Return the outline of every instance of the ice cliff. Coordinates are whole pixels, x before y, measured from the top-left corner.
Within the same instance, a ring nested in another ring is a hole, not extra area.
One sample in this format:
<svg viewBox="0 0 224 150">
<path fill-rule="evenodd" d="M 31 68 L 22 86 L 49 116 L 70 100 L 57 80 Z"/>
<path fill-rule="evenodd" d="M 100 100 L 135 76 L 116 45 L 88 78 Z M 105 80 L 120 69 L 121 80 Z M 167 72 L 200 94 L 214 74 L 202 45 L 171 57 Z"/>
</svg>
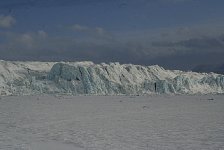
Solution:
<svg viewBox="0 0 224 150">
<path fill-rule="evenodd" d="M 111 63 L 107 64 L 103 63 L 99 64 L 95 64 L 91 62 L 22 62 L 0 61 L 0 95 L 23 95 L 40 94 L 44 93 L 49 94 L 62 94 L 85 95 L 138 95 L 159 93 L 160 94 L 195 94 L 199 93 L 203 94 L 214 93 L 212 94 L 220 93 L 224 93 L 224 75 L 212 73 L 204 73 L 186 72 L 175 70 L 166 70 L 163 68 L 156 65 L 154 66 L 144 66 L 128 64 Z M 156 89 L 154 88 L 156 83 Z"/>
</svg>

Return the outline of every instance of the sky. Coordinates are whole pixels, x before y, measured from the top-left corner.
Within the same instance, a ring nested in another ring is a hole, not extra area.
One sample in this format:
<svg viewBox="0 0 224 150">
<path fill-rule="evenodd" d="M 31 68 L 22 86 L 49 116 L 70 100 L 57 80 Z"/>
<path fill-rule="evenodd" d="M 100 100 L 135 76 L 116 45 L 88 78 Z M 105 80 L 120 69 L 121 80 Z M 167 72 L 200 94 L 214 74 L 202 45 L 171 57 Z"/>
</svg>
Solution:
<svg viewBox="0 0 224 150">
<path fill-rule="evenodd" d="M 224 64 L 224 0 L 0 0 L 0 59 L 7 60 L 53 61 L 92 61 L 96 63 L 106 62 L 113 62 L 128 63 L 144 65 L 153 65 L 157 64 L 168 69 L 173 69 L 190 70 L 198 65 L 209 64 Z"/>
</svg>

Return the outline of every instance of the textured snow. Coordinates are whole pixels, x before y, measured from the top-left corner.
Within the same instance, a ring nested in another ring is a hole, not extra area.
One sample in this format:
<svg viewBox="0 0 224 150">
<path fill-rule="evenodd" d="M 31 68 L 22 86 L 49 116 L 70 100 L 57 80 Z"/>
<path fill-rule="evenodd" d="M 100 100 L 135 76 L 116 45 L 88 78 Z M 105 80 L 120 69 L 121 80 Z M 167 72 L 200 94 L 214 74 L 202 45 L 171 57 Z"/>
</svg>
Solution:
<svg viewBox="0 0 224 150">
<path fill-rule="evenodd" d="M 0 98 L 0 150 L 224 150 L 224 100 L 223 95 L 209 95 L 179 96 L 162 95 L 142 96 L 48 96 L 8 96 Z"/>
<path fill-rule="evenodd" d="M 101 63 L 103 64 L 95 64 L 92 62 L 26 62 L 0 61 L 0 95 L 21 95 L 44 94 L 61 94 L 84 95 L 136 95 L 153 94 L 157 93 L 162 94 L 195 94 L 199 93 L 203 94 L 216 93 L 224 93 L 224 75 L 212 73 L 204 73 L 186 72 L 175 70 L 166 70 L 158 65 L 150 66 L 144 66 L 128 64 L 111 63 L 109 64 Z M 155 82 L 157 88 L 155 89 Z"/>
</svg>

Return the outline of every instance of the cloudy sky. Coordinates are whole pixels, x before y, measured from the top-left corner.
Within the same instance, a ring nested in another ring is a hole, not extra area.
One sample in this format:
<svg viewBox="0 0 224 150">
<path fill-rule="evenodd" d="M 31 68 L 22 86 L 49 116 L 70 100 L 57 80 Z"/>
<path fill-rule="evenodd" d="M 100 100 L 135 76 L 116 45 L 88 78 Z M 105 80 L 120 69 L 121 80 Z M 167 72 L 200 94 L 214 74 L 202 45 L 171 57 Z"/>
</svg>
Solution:
<svg viewBox="0 0 224 150">
<path fill-rule="evenodd" d="M 54 61 L 76 61 L 89 60 L 97 63 L 102 62 L 106 62 L 117 61 L 121 63 L 130 63 L 146 65 L 158 64 L 166 68 L 189 70 L 198 65 L 205 64 L 224 64 L 224 0 L 0 0 L 0 59 L 9 60 L 31 60 Z"/>
</svg>

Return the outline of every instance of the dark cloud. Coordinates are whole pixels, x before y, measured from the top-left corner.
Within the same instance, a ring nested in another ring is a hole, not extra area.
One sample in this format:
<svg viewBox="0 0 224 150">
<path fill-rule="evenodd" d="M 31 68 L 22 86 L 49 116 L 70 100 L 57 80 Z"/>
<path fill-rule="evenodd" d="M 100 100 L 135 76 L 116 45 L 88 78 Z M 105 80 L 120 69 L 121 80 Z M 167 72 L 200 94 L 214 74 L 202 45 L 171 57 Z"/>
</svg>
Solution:
<svg viewBox="0 0 224 150">
<path fill-rule="evenodd" d="M 151 60 L 152 62 L 152 63 L 160 65 L 168 69 L 176 69 L 187 70 L 191 70 L 195 68 L 196 66 L 204 64 L 223 64 L 224 62 L 223 58 L 224 54 L 224 50 L 223 52 L 196 52 L 190 51 L 192 52 L 184 53 L 185 54 L 178 53 L 171 55 L 157 57 Z"/>
<path fill-rule="evenodd" d="M 224 74 L 224 63 L 222 64 L 205 64 L 199 65 L 193 68 L 192 70 L 196 72 L 205 72 L 210 73 L 208 72 L 213 72 L 221 74 Z"/>
<path fill-rule="evenodd" d="M 219 49 L 223 50 L 224 46 L 224 41 L 223 41 L 219 38 L 204 38 L 200 39 L 191 39 L 186 41 L 182 41 L 177 43 L 174 43 L 174 45 L 188 47 L 186 48 L 199 49 L 210 49 L 221 50 Z"/>
<path fill-rule="evenodd" d="M 224 55 L 224 33 L 221 29 L 217 33 L 212 30 L 202 30 L 197 33 L 201 34 L 193 34 L 195 29 L 187 28 L 179 28 L 172 30 L 158 30 L 154 32 L 144 32 L 145 34 L 140 33 L 132 34 L 117 33 L 113 32 L 113 34 L 100 27 L 90 27 L 78 25 L 76 24 L 69 28 L 69 32 L 74 33 L 74 36 L 52 36 L 42 30 L 35 32 L 26 33 L 2 32 L 0 34 L 0 39 L 4 39 L 0 44 L 0 52 L 1 54 L 0 59 L 17 60 L 33 60 L 56 61 L 81 61 L 86 60 L 93 61 L 97 63 L 104 62 L 118 61 L 121 63 L 131 63 L 145 65 L 157 64 L 165 67 L 169 69 L 179 69 L 186 70 L 191 69 L 198 65 L 209 63 L 224 63 L 223 57 Z M 77 32 L 85 35 L 80 37 L 76 35 Z M 164 37 L 163 33 L 167 33 Z"/>
<path fill-rule="evenodd" d="M 199 51 L 203 52 L 203 53 L 207 51 L 209 52 L 214 51 L 212 52 L 217 52 L 224 51 L 224 35 L 221 35 L 217 37 L 207 37 L 197 38 L 193 38 L 186 40 L 184 40 L 176 42 L 172 42 L 166 41 L 167 42 L 162 41 L 152 42 L 152 46 L 156 47 L 160 47 L 171 48 L 182 50 L 183 52 L 187 51 L 192 51 L 196 52 Z"/>
<path fill-rule="evenodd" d="M 18 0 L 20 1 L 16 0 L 1 0 L 0 8 L 5 9 L 13 9 L 22 8 L 37 7 L 41 7 L 58 6 L 63 6 L 75 4 L 79 4 L 83 2 L 80 0 Z M 93 0 L 86 0 L 87 2 L 91 2 Z"/>
<path fill-rule="evenodd" d="M 1 54 L 0 59 L 19 60 L 33 60 L 58 61 L 62 60 L 73 61 L 90 60 L 96 62 L 105 62 L 118 61 L 122 63 L 135 63 L 139 62 L 140 58 L 140 53 L 137 53 L 134 49 L 128 46 L 134 46 L 128 44 L 117 42 L 114 40 L 107 40 L 99 38 L 98 40 L 95 39 L 96 37 L 91 38 L 87 40 L 86 39 L 82 40 L 76 38 L 58 37 L 52 37 L 43 31 L 38 31 L 38 32 L 18 34 L 12 33 L 8 33 L 4 35 L 6 41 L 0 43 L 0 50 Z"/>
<path fill-rule="evenodd" d="M 190 1 L 192 0 L 112 0 L 114 1 L 108 0 L 1 0 L 0 7 L 2 9 L 18 9 L 23 8 L 42 7 L 59 7 L 75 5 L 79 5 L 96 4 L 103 3 L 112 2 L 118 6 L 128 6 L 129 4 L 134 5 L 132 4 L 137 4 L 141 3 L 142 4 L 146 4 L 150 2 L 176 2 L 174 3 L 179 2 Z"/>
<path fill-rule="evenodd" d="M 1 0 L 0 7 L 2 9 L 19 9 L 24 8 L 41 7 L 60 7 L 76 5 L 87 5 L 92 4 L 90 5 L 96 4 L 108 2 L 111 2 L 111 0 Z M 124 2 L 123 1 L 118 0 L 114 0 L 114 2 L 119 4 Z"/>
</svg>

